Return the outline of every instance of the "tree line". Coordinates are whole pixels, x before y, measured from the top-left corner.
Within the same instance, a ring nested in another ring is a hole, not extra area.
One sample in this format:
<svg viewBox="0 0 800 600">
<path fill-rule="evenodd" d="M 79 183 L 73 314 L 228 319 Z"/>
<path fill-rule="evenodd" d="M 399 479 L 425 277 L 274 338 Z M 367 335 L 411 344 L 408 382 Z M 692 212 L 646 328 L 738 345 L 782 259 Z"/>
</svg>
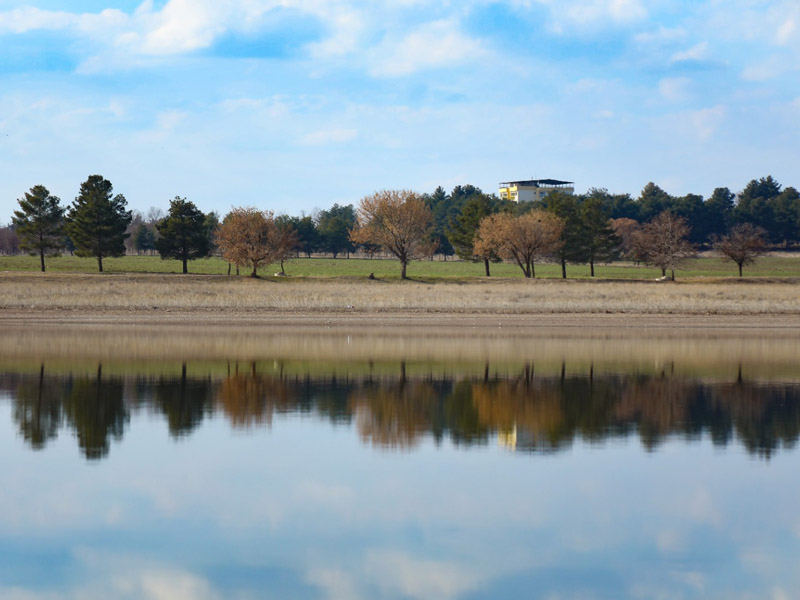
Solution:
<svg viewBox="0 0 800 600">
<path fill-rule="evenodd" d="M 154 207 L 146 216 L 128 210 L 124 195 L 114 193 L 110 182 L 98 174 L 86 179 L 72 205 L 66 208 L 44 186 L 36 185 L 20 199 L 10 227 L 0 228 L 0 253 L 27 251 L 40 257 L 41 269 L 45 271 L 45 258 L 65 250 L 96 259 L 101 272 L 104 257 L 157 252 L 162 258 L 181 260 L 185 274 L 190 260 L 212 255 L 223 256 L 231 266 L 250 268 L 254 277 L 264 265 L 282 262 L 288 258 L 322 252 L 336 257 L 357 251 L 372 255 L 381 250 L 395 256 L 401 263 L 401 278 L 406 278 L 409 261 L 438 254 L 483 263 L 488 277 L 491 263 L 506 259 L 518 265 L 526 277 L 535 277 L 536 264 L 544 259 L 557 260 L 566 279 L 568 264 L 589 264 L 592 276 L 596 265 L 621 258 L 659 266 L 664 276 L 700 249 L 715 248 L 738 264 L 740 273 L 768 246 L 789 248 L 800 242 L 800 195 L 794 187 L 784 188 L 770 176 L 751 181 L 739 194 L 718 187 L 707 200 L 697 194 L 673 197 L 651 182 L 646 185 L 638 198 L 594 188 L 582 196 L 556 191 L 539 201 L 518 203 L 502 200 L 471 185 L 457 186 L 448 194 L 441 186 L 429 195 L 406 190 L 385 190 L 362 198 L 358 207 L 335 205 L 312 216 L 287 216 L 251 208 L 234 208 L 222 219 L 214 212 L 206 214 L 185 198 L 174 197 L 166 214 Z"/>
</svg>

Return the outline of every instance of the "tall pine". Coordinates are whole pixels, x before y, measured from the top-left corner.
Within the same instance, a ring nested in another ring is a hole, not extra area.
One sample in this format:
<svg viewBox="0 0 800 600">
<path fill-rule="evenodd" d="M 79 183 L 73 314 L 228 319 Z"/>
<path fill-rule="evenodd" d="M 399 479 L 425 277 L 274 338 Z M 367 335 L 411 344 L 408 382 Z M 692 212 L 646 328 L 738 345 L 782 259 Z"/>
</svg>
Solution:
<svg viewBox="0 0 800 600">
<path fill-rule="evenodd" d="M 15 211 L 12 218 L 12 222 L 20 241 L 20 247 L 32 254 L 40 256 L 41 271 L 45 273 L 45 256 L 58 256 L 64 246 L 63 227 L 64 208 L 60 204 L 60 198 L 52 196 L 47 188 L 40 184 L 31 188 L 24 197 L 19 199 L 20 210 Z"/>
<path fill-rule="evenodd" d="M 176 259 L 182 261 L 182 270 L 184 274 L 188 273 L 188 261 L 209 256 L 210 242 L 206 225 L 206 215 L 191 202 L 176 196 L 170 203 L 170 207 L 167 217 L 158 222 L 156 226 L 161 237 L 154 243 L 162 259 Z"/>
<path fill-rule="evenodd" d="M 66 229 L 75 247 L 75 254 L 81 257 L 97 257 L 99 272 L 103 271 L 103 258 L 122 256 L 126 253 L 124 242 L 128 235 L 125 230 L 132 219 L 131 211 L 125 210 L 127 203 L 123 195 L 112 196 L 113 187 L 111 183 L 100 175 L 92 175 L 81 184 L 80 193 L 75 199 L 68 213 Z"/>
</svg>

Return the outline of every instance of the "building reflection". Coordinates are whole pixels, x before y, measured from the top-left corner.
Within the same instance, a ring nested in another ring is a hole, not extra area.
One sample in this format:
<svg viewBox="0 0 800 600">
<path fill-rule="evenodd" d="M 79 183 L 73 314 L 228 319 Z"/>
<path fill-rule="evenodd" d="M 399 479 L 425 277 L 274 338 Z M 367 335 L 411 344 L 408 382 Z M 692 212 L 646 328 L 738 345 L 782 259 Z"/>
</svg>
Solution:
<svg viewBox="0 0 800 600">
<path fill-rule="evenodd" d="M 376 376 L 362 366 L 341 369 L 336 374 L 265 372 L 255 363 L 230 365 L 226 374 L 190 375 L 184 362 L 177 377 L 149 376 L 144 374 L 106 375 L 100 363 L 88 374 L 50 373 L 45 363 L 23 373 L 0 372 L 0 392 L 12 399 L 12 413 L 19 435 L 34 450 L 42 449 L 65 429 L 74 435 L 86 459 L 107 457 L 113 440 L 121 440 L 133 413 L 146 412 L 164 417 L 171 437 L 189 436 L 207 418 L 224 417 L 233 428 L 270 428 L 279 414 L 305 414 L 334 423 L 352 425 L 364 443 L 380 449 L 412 449 L 426 439 L 466 446 L 496 442 L 516 452 L 549 453 L 567 449 L 577 440 L 593 443 L 637 436 L 648 450 L 655 451 L 668 439 L 694 440 L 706 437 L 718 446 L 738 442 L 752 455 L 768 458 L 778 450 L 795 446 L 800 432 L 800 383 L 749 381 L 740 375 L 729 381 L 685 377 L 664 372 L 653 375 L 631 374 L 595 374 L 591 367 L 584 374 L 567 376 L 565 364 L 556 375 L 535 375 L 534 365 L 526 365 L 516 374 L 500 377 L 487 364 L 483 376 L 407 375 L 405 364 L 398 365 L 395 372 Z"/>
</svg>

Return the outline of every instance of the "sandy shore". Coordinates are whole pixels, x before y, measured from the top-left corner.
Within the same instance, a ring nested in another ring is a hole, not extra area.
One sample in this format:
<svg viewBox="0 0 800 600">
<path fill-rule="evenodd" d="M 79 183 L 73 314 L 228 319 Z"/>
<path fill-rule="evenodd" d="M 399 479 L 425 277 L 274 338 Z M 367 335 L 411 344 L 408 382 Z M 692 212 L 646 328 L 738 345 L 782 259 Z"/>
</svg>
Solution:
<svg viewBox="0 0 800 600">
<path fill-rule="evenodd" d="M 193 327 L 220 329 L 250 327 L 266 331 L 305 331 L 332 328 L 357 331 L 378 330 L 495 330 L 499 328 L 515 332 L 544 333 L 549 330 L 580 335 L 587 329 L 629 331 L 660 330 L 664 331 L 717 330 L 792 332 L 800 333 L 800 314 L 689 314 L 565 313 L 519 314 L 428 311 L 385 311 L 379 312 L 345 311 L 217 310 L 184 310 L 170 309 L 148 310 L 98 308 L 94 309 L 7 309 L 0 311 L 0 327 L 51 327 L 88 325 L 97 326 L 186 328 Z"/>
</svg>

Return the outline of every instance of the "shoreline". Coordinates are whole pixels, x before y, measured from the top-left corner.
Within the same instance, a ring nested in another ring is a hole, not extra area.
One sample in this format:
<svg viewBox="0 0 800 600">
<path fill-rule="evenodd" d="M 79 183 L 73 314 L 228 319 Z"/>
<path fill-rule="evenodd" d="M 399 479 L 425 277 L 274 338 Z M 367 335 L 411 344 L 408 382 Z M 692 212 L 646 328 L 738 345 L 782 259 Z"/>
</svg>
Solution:
<svg viewBox="0 0 800 600">
<path fill-rule="evenodd" d="M 588 329 L 636 332 L 648 330 L 681 331 L 706 330 L 732 330 L 761 332 L 767 330 L 800 333 L 800 313 L 730 314 L 646 313 L 518 312 L 514 313 L 429 310 L 386 310 L 378 311 L 346 310 L 324 311 L 261 310 L 157 309 L 137 309 L 36 308 L 32 309 L 4 309 L 0 311 L 0 326 L 12 327 L 130 326 L 178 328 L 195 327 L 217 329 L 250 327 L 273 332 L 293 330 L 300 332 L 317 329 L 335 329 L 368 331 L 413 329 L 436 330 L 512 330 L 517 334 L 525 332 L 532 334 L 559 331 L 563 332 Z"/>
</svg>

